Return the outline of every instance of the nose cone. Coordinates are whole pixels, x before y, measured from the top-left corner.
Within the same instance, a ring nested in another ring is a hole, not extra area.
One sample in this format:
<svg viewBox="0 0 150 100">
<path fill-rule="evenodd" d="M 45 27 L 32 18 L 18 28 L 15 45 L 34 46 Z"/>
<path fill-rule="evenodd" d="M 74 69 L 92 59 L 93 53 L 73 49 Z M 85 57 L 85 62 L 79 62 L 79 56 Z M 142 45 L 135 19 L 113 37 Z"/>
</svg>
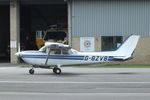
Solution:
<svg viewBox="0 0 150 100">
<path fill-rule="evenodd" d="M 21 52 L 17 52 L 15 55 L 18 57 L 22 56 L 21 55 Z"/>
</svg>

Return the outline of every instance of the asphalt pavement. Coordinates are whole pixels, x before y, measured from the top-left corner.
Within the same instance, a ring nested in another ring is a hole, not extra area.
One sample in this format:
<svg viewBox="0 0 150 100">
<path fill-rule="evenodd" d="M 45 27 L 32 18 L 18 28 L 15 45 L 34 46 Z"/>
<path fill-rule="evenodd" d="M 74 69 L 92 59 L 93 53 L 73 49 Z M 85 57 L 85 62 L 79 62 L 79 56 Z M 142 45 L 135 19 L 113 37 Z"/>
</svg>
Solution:
<svg viewBox="0 0 150 100">
<path fill-rule="evenodd" d="M 30 68 L 23 65 L 4 64 L 0 64 L 0 100 L 149 100 L 150 98 L 150 68 L 99 68 L 67 67 L 63 67 L 62 70 L 62 74 L 58 75 L 53 74 L 52 70 L 48 69 L 35 69 L 35 74 L 31 76 L 28 72 Z"/>
</svg>

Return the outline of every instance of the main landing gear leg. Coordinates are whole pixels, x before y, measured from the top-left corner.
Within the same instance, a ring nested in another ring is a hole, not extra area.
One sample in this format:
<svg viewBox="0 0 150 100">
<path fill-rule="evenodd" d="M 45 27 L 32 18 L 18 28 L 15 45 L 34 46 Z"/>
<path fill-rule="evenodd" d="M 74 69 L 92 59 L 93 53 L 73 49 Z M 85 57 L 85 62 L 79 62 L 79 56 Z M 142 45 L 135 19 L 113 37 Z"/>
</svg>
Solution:
<svg viewBox="0 0 150 100">
<path fill-rule="evenodd" d="M 61 69 L 58 67 L 54 67 L 53 70 L 54 73 L 57 74 L 61 74 Z"/>
</svg>

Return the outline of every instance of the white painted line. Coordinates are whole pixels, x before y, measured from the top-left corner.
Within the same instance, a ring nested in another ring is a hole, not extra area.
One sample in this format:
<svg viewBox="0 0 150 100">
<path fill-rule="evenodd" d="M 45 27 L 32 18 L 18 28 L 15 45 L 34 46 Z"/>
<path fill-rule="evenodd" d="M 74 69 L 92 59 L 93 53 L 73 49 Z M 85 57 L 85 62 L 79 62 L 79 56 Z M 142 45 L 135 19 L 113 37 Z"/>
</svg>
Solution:
<svg viewBox="0 0 150 100">
<path fill-rule="evenodd" d="M 59 81 L 55 82 L 41 81 L 0 81 L 0 83 L 13 83 L 26 84 L 150 84 L 150 82 L 65 82 L 67 81 L 63 82 L 57 82 Z"/>
<path fill-rule="evenodd" d="M 0 95 L 39 95 L 37 96 L 42 95 L 67 95 L 65 96 L 69 95 L 73 96 L 74 94 L 74 96 L 79 95 L 84 95 L 82 96 L 87 95 L 85 96 L 89 95 L 87 96 L 93 96 L 91 95 L 96 96 L 94 95 L 103 96 L 115 96 L 113 95 L 122 96 L 131 96 L 132 97 L 137 96 L 135 97 L 140 96 L 144 96 L 148 97 L 146 96 L 150 97 L 150 93 L 48 93 L 34 92 L 0 92 Z"/>
</svg>

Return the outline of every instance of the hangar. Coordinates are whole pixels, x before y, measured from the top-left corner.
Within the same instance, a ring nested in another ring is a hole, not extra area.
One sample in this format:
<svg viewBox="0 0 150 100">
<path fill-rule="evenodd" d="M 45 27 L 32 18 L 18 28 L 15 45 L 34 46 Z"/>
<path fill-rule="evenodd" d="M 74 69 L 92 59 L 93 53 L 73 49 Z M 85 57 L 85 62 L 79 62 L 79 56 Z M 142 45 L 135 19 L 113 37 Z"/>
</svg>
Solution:
<svg viewBox="0 0 150 100">
<path fill-rule="evenodd" d="M 1 37 L 0 38 L 1 44 L 0 57 L 0 61 L 6 60 L 12 63 L 17 63 L 18 59 L 14 55 L 17 51 L 29 49 L 38 49 L 34 46 L 35 44 L 36 32 L 47 29 L 50 25 L 54 25 L 62 23 L 66 25 L 67 31 L 67 37 L 70 45 L 74 48 L 80 51 L 103 51 L 115 49 L 119 46 L 126 37 L 132 34 L 137 34 L 141 36 L 141 38 L 135 53 L 135 57 L 136 58 L 126 63 L 146 64 L 150 64 L 150 44 L 149 46 L 150 38 L 150 1 L 146 0 L 0 0 L 0 10 L 1 14 L 0 19 L 1 20 L 0 27 L 0 33 Z M 54 37 L 62 37 L 61 35 L 53 36 Z"/>
<path fill-rule="evenodd" d="M 15 53 L 18 51 L 23 50 L 27 50 L 38 49 L 35 42 L 36 38 L 37 32 L 48 30 L 53 25 L 63 25 L 67 30 L 67 2 L 64 2 L 64 0 L 0 0 L 0 10 L 1 14 L 0 19 L 1 23 L 0 24 L 0 33 L 1 35 L 0 40 L 1 46 L 2 44 L 0 51 L 0 61 L 3 62 L 7 61 L 5 62 L 17 63 L 18 61 L 19 60 L 15 57 Z M 62 36 L 64 39 L 64 36 L 57 33 L 55 37 L 53 33 L 53 37 L 57 39 L 62 39 Z"/>
</svg>

